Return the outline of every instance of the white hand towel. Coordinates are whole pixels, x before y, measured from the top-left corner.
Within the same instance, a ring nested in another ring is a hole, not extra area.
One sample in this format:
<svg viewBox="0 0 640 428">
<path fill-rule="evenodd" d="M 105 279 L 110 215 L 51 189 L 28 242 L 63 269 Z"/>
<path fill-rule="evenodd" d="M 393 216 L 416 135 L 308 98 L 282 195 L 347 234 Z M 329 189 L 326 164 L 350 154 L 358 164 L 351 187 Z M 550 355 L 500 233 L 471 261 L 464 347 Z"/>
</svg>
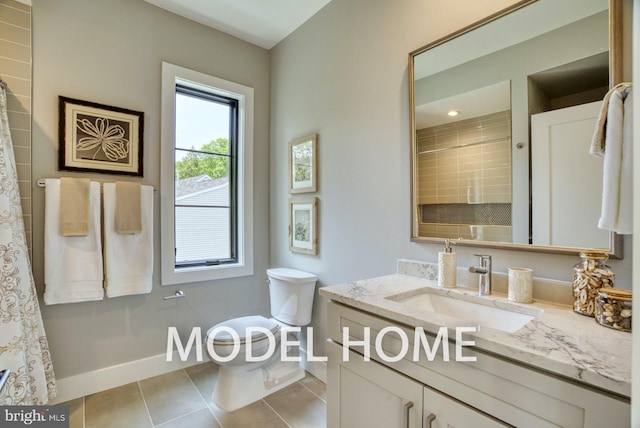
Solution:
<svg viewBox="0 0 640 428">
<path fill-rule="evenodd" d="M 153 259 L 153 186 L 142 185 L 140 191 L 141 215 L 141 224 L 142 228 L 140 233 L 122 234 L 116 232 L 116 220 L 115 216 L 116 198 L 116 183 L 105 183 L 103 187 L 104 207 L 105 272 L 105 285 L 107 297 L 115 297 L 127 295 L 150 293 L 152 289 Z"/>
<path fill-rule="evenodd" d="M 618 217 L 616 227 L 614 231 L 620 234 L 633 234 L 633 131 L 633 97 L 632 88 L 627 88 L 627 95 L 624 101 L 624 105 L 622 147 L 622 155 L 620 181 L 620 192 Z"/>
<path fill-rule="evenodd" d="M 103 269 L 100 224 L 100 184 L 96 182 L 90 182 L 89 199 L 89 232 L 87 236 L 62 236 L 60 232 L 60 179 L 46 179 L 45 204 L 45 289 L 44 300 L 46 305 L 98 300 L 103 299 L 104 292 L 102 287 L 103 279 Z"/>
<path fill-rule="evenodd" d="M 632 136 L 632 103 L 631 88 L 618 87 L 611 95 L 608 106 L 604 150 L 602 207 L 600 219 L 597 226 L 601 229 L 608 230 L 623 234 L 632 234 L 632 147 L 633 143 Z"/>
</svg>

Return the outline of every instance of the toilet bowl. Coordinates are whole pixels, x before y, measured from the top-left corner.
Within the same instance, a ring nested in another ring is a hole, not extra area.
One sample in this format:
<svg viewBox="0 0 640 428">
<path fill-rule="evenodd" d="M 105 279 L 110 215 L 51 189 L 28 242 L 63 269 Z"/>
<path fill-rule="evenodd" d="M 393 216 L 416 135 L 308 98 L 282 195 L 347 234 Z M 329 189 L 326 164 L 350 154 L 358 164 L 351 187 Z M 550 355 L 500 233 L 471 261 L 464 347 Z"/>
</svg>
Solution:
<svg viewBox="0 0 640 428">
<path fill-rule="evenodd" d="M 290 330 L 310 323 L 317 276 L 293 269 L 278 268 L 267 270 L 270 293 L 272 319 L 254 315 L 236 318 L 216 324 L 207 331 L 205 342 L 210 356 L 219 366 L 219 373 L 212 397 L 215 404 L 223 410 L 232 411 L 250 404 L 303 378 L 305 374 L 298 361 L 284 361 L 282 355 L 297 355 L 297 350 L 290 346 L 286 349 L 282 349 L 282 334 L 293 335 Z"/>
<path fill-rule="evenodd" d="M 207 331 L 207 344 L 209 352 L 216 362 L 220 364 L 237 365 L 244 365 L 252 362 L 251 359 L 255 359 L 258 363 L 263 361 L 267 353 L 273 353 L 280 341 L 280 325 L 272 319 L 268 319 L 261 316 L 246 316 L 225 321 L 214 326 Z M 238 335 L 233 335 L 229 332 L 234 332 Z"/>
</svg>

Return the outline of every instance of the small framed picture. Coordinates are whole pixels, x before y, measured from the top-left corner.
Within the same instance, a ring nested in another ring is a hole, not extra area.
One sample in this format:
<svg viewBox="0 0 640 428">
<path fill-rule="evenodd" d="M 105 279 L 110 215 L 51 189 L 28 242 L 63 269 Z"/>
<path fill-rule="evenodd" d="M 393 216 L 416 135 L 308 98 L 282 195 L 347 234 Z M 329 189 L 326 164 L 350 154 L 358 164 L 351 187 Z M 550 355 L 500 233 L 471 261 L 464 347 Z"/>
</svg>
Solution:
<svg viewBox="0 0 640 428">
<path fill-rule="evenodd" d="M 317 134 L 313 134 L 308 136 L 296 139 L 289 143 L 289 173 L 290 193 L 308 193 L 317 191 Z"/>
<path fill-rule="evenodd" d="M 59 96 L 59 170 L 69 170 L 138 176 L 143 176 L 143 141 L 144 113 L 127 109 L 99 104 L 91 102 Z"/>
<path fill-rule="evenodd" d="M 314 197 L 310 198 L 294 198 L 289 200 L 289 247 L 291 251 L 308 254 L 316 255 L 318 251 L 317 224 L 318 198 Z"/>
</svg>

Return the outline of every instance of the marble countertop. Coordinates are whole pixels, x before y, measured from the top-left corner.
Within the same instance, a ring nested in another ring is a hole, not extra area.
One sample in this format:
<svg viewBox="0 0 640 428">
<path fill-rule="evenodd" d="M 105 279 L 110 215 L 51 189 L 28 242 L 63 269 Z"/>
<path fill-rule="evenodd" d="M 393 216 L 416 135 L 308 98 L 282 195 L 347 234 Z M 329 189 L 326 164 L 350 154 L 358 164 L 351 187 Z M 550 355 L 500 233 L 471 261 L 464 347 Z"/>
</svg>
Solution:
<svg viewBox="0 0 640 428">
<path fill-rule="evenodd" d="M 631 393 L 631 334 L 600 326 L 592 318 L 576 314 L 570 307 L 537 301 L 531 304 L 517 304 L 509 301 L 506 295 L 495 293 L 481 298 L 488 300 L 491 306 L 507 309 L 515 307 L 525 311 L 535 308 L 544 310 L 527 324 L 512 334 L 483 326 L 476 333 L 469 333 L 469 339 L 475 340 L 476 347 L 564 377 L 572 379 L 629 397 Z M 412 308 L 388 297 L 401 294 L 409 297 L 425 287 L 434 288 L 436 293 L 445 294 L 475 296 L 478 290 L 464 288 L 440 289 L 435 280 L 402 274 L 391 275 L 320 288 L 320 294 L 337 302 L 413 327 L 421 327 L 435 334 L 443 324 L 443 317 L 425 310 Z M 446 327 L 466 325 L 452 320 Z"/>
</svg>

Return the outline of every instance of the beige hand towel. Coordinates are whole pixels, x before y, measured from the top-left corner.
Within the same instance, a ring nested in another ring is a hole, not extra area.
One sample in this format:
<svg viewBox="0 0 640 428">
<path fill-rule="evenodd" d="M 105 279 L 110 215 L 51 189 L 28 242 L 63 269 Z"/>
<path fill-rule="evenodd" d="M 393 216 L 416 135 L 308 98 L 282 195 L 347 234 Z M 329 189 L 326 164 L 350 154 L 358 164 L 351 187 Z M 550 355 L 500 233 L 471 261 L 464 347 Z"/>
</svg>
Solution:
<svg viewBox="0 0 640 428">
<path fill-rule="evenodd" d="M 60 205 L 59 209 L 60 221 L 60 234 L 63 236 L 87 236 L 89 233 L 89 193 L 90 183 L 89 179 L 85 179 L 62 177 L 60 180 Z"/>
<path fill-rule="evenodd" d="M 139 183 L 125 182 L 116 182 L 115 191 L 115 231 L 120 234 L 133 234 L 142 232 L 141 215 L 141 186 Z"/>
</svg>

